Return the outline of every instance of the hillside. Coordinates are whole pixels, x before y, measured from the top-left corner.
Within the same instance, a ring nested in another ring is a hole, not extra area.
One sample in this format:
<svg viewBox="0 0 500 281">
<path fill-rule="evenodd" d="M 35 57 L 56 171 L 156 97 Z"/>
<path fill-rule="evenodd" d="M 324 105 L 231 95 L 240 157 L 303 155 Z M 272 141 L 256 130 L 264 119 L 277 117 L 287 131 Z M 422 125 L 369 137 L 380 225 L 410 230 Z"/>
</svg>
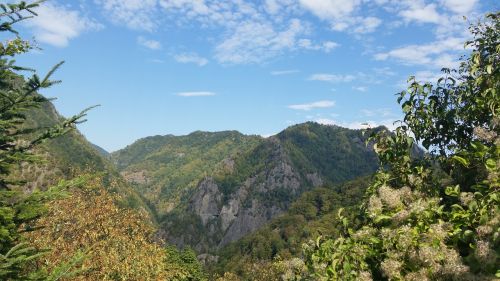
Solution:
<svg viewBox="0 0 500 281">
<path fill-rule="evenodd" d="M 181 247 L 189 245 L 201 253 L 210 253 L 258 229 L 273 218 L 287 210 L 302 193 L 316 187 L 339 183 L 373 173 L 377 167 L 376 154 L 365 145 L 366 138 L 360 130 L 351 130 L 335 126 L 327 126 L 311 122 L 290 127 L 272 138 L 246 136 L 234 131 L 213 133 L 205 132 L 196 132 L 186 136 L 158 136 L 142 139 L 122 150 L 112 153 L 111 157 L 123 176 L 141 193 L 145 196 L 156 211 L 161 225 L 160 236 Z"/>
<path fill-rule="evenodd" d="M 166 214 L 191 195 L 191 192 L 202 178 L 214 174 L 220 167 L 228 156 L 238 154 L 250 149 L 256 145 L 261 138 L 256 136 L 246 136 L 234 131 L 230 131 L 215 133 L 201 132 L 197 131 L 185 136 L 176 137 L 171 135 L 149 137 L 139 140 L 123 149 L 111 154 L 111 158 L 123 177 L 135 187 L 154 207 L 160 217 Z"/>
<path fill-rule="evenodd" d="M 254 264 L 261 264 L 272 263 L 275 259 L 288 260 L 302 257 L 302 245 L 310 240 L 322 235 L 328 237 L 338 237 L 340 224 L 337 216 L 340 208 L 345 208 L 344 213 L 353 218 L 359 213 L 359 207 L 370 181 L 370 177 L 362 177 L 355 180 L 330 187 L 319 187 L 303 193 L 290 207 L 284 214 L 270 221 L 267 225 L 235 242 L 224 247 L 218 253 L 219 257 L 217 263 L 212 265 L 212 269 L 220 274 L 227 272 L 232 272 L 246 280 L 251 280 L 253 272 L 252 268 Z"/>
<path fill-rule="evenodd" d="M 144 202 L 140 196 L 120 175 L 105 155 L 104 151 L 91 143 L 77 130 L 72 130 L 66 134 L 54 139 L 48 140 L 36 148 L 38 154 L 41 161 L 35 164 L 24 164 L 21 166 L 10 175 L 12 178 L 21 179 L 27 182 L 26 188 L 31 189 L 35 188 L 44 189 L 56 184 L 62 179 L 71 179 L 82 174 L 98 174 L 102 176 L 104 186 L 108 191 L 119 194 L 120 202 L 117 202 L 122 206 L 134 208 L 149 214 L 151 210 Z M 44 102 L 39 108 L 33 109 L 27 112 L 27 121 L 23 126 L 27 128 L 47 128 L 54 125 L 63 118 L 56 110 L 54 106 L 51 102 Z"/>
</svg>

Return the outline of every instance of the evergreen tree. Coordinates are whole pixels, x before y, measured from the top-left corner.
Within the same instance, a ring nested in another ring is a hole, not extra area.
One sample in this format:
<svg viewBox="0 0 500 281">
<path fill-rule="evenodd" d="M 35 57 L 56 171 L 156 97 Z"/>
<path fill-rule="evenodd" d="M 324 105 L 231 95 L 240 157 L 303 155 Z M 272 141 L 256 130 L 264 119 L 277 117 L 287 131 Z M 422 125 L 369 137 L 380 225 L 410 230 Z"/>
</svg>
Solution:
<svg viewBox="0 0 500 281">
<path fill-rule="evenodd" d="M 12 169 L 23 163 L 31 163 L 40 160 L 34 153 L 36 146 L 45 141 L 61 135 L 73 129 L 77 123 L 82 122 L 81 118 L 85 116 L 85 111 L 61 122 L 55 126 L 48 128 L 31 128 L 26 125 L 26 112 L 50 101 L 37 92 L 42 89 L 47 88 L 59 82 L 50 80 L 51 76 L 62 63 L 57 64 L 45 77 L 41 78 L 32 69 L 16 65 L 14 58 L 18 55 L 28 52 L 32 48 L 31 43 L 20 38 L 13 25 L 37 15 L 34 9 L 44 1 L 37 1 L 29 3 L 23 1 L 15 4 L 0 4 L 0 31 L 11 34 L 13 38 L 0 43 L 0 280 L 54 280 L 68 273 L 67 268 L 82 256 L 77 254 L 75 259 L 53 271 L 52 275 L 47 274 L 35 268 L 30 268 L 31 262 L 44 253 L 36 249 L 22 240 L 21 233 L 28 231 L 33 231 L 31 224 L 44 213 L 44 204 L 53 198 L 61 196 L 62 190 L 69 185 L 78 183 L 79 180 L 67 183 L 62 183 L 58 186 L 45 191 L 35 190 L 28 191 L 23 188 L 23 183 L 9 178 Z M 29 78 L 24 78 L 21 73 L 32 73 Z"/>
</svg>

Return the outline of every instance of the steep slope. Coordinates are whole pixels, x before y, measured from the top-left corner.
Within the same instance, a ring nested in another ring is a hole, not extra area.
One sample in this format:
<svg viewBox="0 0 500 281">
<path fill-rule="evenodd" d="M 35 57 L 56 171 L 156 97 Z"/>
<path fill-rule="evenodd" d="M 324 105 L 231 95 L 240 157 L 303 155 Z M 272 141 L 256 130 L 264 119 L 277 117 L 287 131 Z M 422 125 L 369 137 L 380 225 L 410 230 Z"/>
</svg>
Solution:
<svg viewBox="0 0 500 281">
<path fill-rule="evenodd" d="M 260 137 L 243 135 L 235 131 L 229 131 L 214 133 L 197 131 L 185 136 L 176 137 L 171 135 L 149 137 L 142 139 L 127 147 L 111 154 L 111 159 L 120 170 L 121 175 L 130 182 L 155 208 L 160 217 L 164 215 L 189 198 L 200 180 L 204 177 L 212 175 L 224 165 L 230 155 L 236 155 L 252 148 L 261 141 Z"/>
<path fill-rule="evenodd" d="M 302 245 L 310 240 L 314 240 L 320 235 L 331 237 L 338 235 L 340 224 L 337 215 L 340 208 L 345 208 L 344 214 L 354 218 L 359 211 L 359 207 L 371 177 L 360 177 L 358 179 L 330 187 L 319 187 L 303 193 L 290 207 L 284 214 L 273 219 L 265 226 L 241 239 L 222 248 L 218 253 L 219 257 L 217 263 L 211 265 L 212 270 L 219 273 L 230 272 L 237 274 L 245 280 L 252 280 L 254 265 L 270 264 L 277 258 L 284 260 L 301 257 L 302 253 Z"/>
<path fill-rule="evenodd" d="M 335 126 L 327 126 L 310 122 L 289 128 L 277 135 L 266 139 L 253 136 L 245 136 L 236 132 L 222 132 L 216 133 L 196 132 L 190 135 L 178 137 L 171 136 L 147 138 L 139 141 L 121 151 L 112 154 L 112 158 L 121 169 L 121 173 L 141 191 L 158 211 L 162 226 L 159 235 L 178 246 L 192 245 L 199 253 L 210 253 L 258 229 L 275 217 L 288 209 L 292 203 L 304 192 L 316 187 L 338 183 L 372 173 L 377 167 L 376 157 L 372 150 L 366 148 L 364 143 L 366 139 L 360 130 L 351 130 Z M 141 151 L 148 153 L 141 156 Z"/>
<path fill-rule="evenodd" d="M 98 174 L 102 176 L 104 186 L 108 191 L 120 194 L 120 205 L 137 209 L 150 213 L 150 209 L 144 202 L 140 196 L 120 175 L 109 160 L 105 157 L 104 152 L 96 148 L 96 146 L 87 141 L 79 131 L 75 130 L 66 134 L 46 142 L 37 147 L 37 153 L 40 157 L 42 161 L 35 164 L 25 164 L 11 174 L 11 177 L 24 180 L 28 189 L 36 188 L 43 189 L 55 184 L 62 179 L 69 179 L 82 174 Z M 41 107 L 31 110 L 27 114 L 27 121 L 24 127 L 29 128 L 47 128 L 52 126 L 62 119 L 56 110 L 53 104 L 49 102 L 45 102 Z"/>
</svg>

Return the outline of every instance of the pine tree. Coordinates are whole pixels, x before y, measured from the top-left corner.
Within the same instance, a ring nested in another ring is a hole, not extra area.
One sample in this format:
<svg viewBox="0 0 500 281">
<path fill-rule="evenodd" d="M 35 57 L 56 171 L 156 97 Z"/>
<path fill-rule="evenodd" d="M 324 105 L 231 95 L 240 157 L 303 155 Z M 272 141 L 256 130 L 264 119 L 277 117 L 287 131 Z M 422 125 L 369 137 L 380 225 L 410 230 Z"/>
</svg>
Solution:
<svg viewBox="0 0 500 281">
<path fill-rule="evenodd" d="M 76 124 L 80 123 L 85 115 L 87 110 L 77 115 L 65 120 L 50 128 L 31 128 L 26 125 L 26 112 L 39 107 L 50 100 L 37 93 L 42 89 L 50 87 L 60 82 L 49 79 L 62 63 L 57 64 L 43 79 L 36 74 L 35 70 L 17 65 L 14 59 L 18 55 L 29 52 L 32 48 L 30 42 L 23 40 L 13 26 L 17 23 L 38 15 L 34 10 L 44 1 L 37 1 L 29 3 L 23 1 L 15 4 L 0 4 L 0 32 L 11 34 L 13 38 L 0 43 L 0 280 L 54 280 L 68 273 L 67 268 L 82 257 L 78 254 L 66 264 L 62 265 L 50 275 L 39 269 L 30 267 L 35 259 L 43 255 L 43 251 L 37 250 L 24 241 L 21 234 L 27 231 L 33 231 L 31 224 L 44 213 L 46 202 L 63 194 L 63 189 L 80 181 L 63 182 L 59 185 L 44 191 L 38 190 L 29 191 L 23 189 L 23 182 L 9 179 L 12 169 L 23 163 L 32 163 L 40 160 L 34 153 L 34 148 L 46 140 L 55 138 L 74 129 Z M 22 77 L 23 73 L 32 73 L 29 78 Z"/>
</svg>

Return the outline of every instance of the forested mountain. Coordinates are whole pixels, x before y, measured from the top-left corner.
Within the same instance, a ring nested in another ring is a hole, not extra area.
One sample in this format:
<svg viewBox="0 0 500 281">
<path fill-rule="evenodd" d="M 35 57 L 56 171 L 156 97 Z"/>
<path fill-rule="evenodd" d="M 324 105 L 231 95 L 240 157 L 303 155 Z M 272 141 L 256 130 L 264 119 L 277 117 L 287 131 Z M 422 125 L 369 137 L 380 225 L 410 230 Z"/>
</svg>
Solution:
<svg viewBox="0 0 500 281">
<path fill-rule="evenodd" d="M 34 163 L 24 163 L 12 171 L 10 178 L 25 181 L 24 187 L 28 193 L 39 190 L 51 190 L 56 186 L 68 186 L 63 194 L 51 203 L 47 210 L 47 215 L 31 226 L 41 230 L 34 232 L 29 232 L 24 236 L 37 248 L 58 248 L 46 256 L 35 264 L 50 272 L 56 272 L 61 265 L 70 262 L 82 271 L 70 280 L 100 280 L 107 279 L 136 280 L 140 279 L 177 280 L 194 278 L 199 281 L 205 279 L 205 273 L 194 252 L 188 249 L 180 252 L 174 247 L 160 243 L 155 238 L 156 228 L 152 211 L 139 194 L 117 171 L 104 150 L 89 142 L 76 129 L 65 134 L 42 143 L 35 149 L 41 160 Z M 51 102 L 47 101 L 26 112 L 26 121 L 23 128 L 38 128 L 37 132 L 55 126 L 65 119 L 58 114 Z"/>
<path fill-rule="evenodd" d="M 57 138 L 48 140 L 36 148 L 38 154 L 41 161 L 29 165 L 23 164 L 11 174 L 12 178 L 20 179 L 26 181 L 26 187 L 30 189 L 35 187 L 43 189 L 56 184 L 62 179 L 69 179 L 82 174 L 100 174 L 103 178 L 104 187 L 109 188 L 111 192 L 119 193 L 121 200 L 120 204 L 134 208 L 139 209 L 144 212 L 150 213 L 149 207 L 144 202 L 136 191 L 122 178 L 113 165 L 107 158 L 102 150 L 89 142 L 85 138 L 78 130 L 73 130 Z M 50 128 L 65 119 L 58 114 L 53 104 L 47 101 L 42 104 L 38 107 L 27 112 L 27 121 L 23 126 L 26 128 Z"/>
<path fill-rule="evenodd" d="M 442 77 L 433 83 L 422 83 L 413 76 L 408 79 L 409 86 L 397 96 L 404 116 L 392 132 L 384 127 L 356 130 L 310 122 L 292 126 L 272 137 L 248 136 L 235 131 L 213 132 L 197 131 L 185 136 L 155 136 L 141 139 L 121 150 L 111 154 L 86 140 L 76 128 L 89 110 L 65 119 L 59 115 L 50 100 L 39 94 L 41 90 L 58 84 L 50 78 L 62 63 L 56 65 L 42 78 L 33 70 L 17 65 L 14 58 L 33 49 L 31 42 L 23 40 L 13 25 L 39 15 L 34 10 L 45 1 L 0 3 L 0 32 L 12 35 L 0 44 L 0 280 L 214 280 L 219 281 L 274 280 L 497 280 L 500 276 L 500 33 L 500 12 L 489 14 L 482 20 L 470 26 L 471 38 L 465 45 L 470 54 L 463 56 L 457 69 L 442 69 Z"/>
<path fill-rule="evenodd" d="M 319 187 L 303 193 L 290 207 L 284 214 L 273 219 L 262 228 L 222 248 L 218 253 L 218 260 L 210 266 L 212 271 L 222 274 L 226 272 L 231 272 L 241 277 L 245 280 L 251 280 L 257 268 L 265 268 L 270 266 L 276 259 L 285 260 L 297 259 L 301 257 L 303 244 L 320 236 L 335 237 L 341 232 L 342 225 L 338 218 L 338 212 L 343 208 L 343 213 L 348 215 L 354 221 L 360 210 L 360 204 L 372 177 L 366 176 L 346 183 L 338 184 L 327 187 Z"/>
<path fill-rule="evenodd" d="M 246 136 L 234 131 L 213 133 L 205 132 L 196 132 L 186 136 L 158 136 L 142 139 L 122 150 L 113 153 L 111 157 L 123 176 L 137 188 L 149 201 L 151 207 L 155 208 L 161 225 L 160 236 L 179 246 L 191 246 L 200 253 L 210 253 L 256 230 L 273 218 L 284 212 L 302 193 L 315 187 L 326 186 L 373 173 L 377 167 L 376 154 L 365 145 L 366 138 L 361 130 L 353 130 L 310 122 L 290 127 L 273 137 Z"/>
</svg>

